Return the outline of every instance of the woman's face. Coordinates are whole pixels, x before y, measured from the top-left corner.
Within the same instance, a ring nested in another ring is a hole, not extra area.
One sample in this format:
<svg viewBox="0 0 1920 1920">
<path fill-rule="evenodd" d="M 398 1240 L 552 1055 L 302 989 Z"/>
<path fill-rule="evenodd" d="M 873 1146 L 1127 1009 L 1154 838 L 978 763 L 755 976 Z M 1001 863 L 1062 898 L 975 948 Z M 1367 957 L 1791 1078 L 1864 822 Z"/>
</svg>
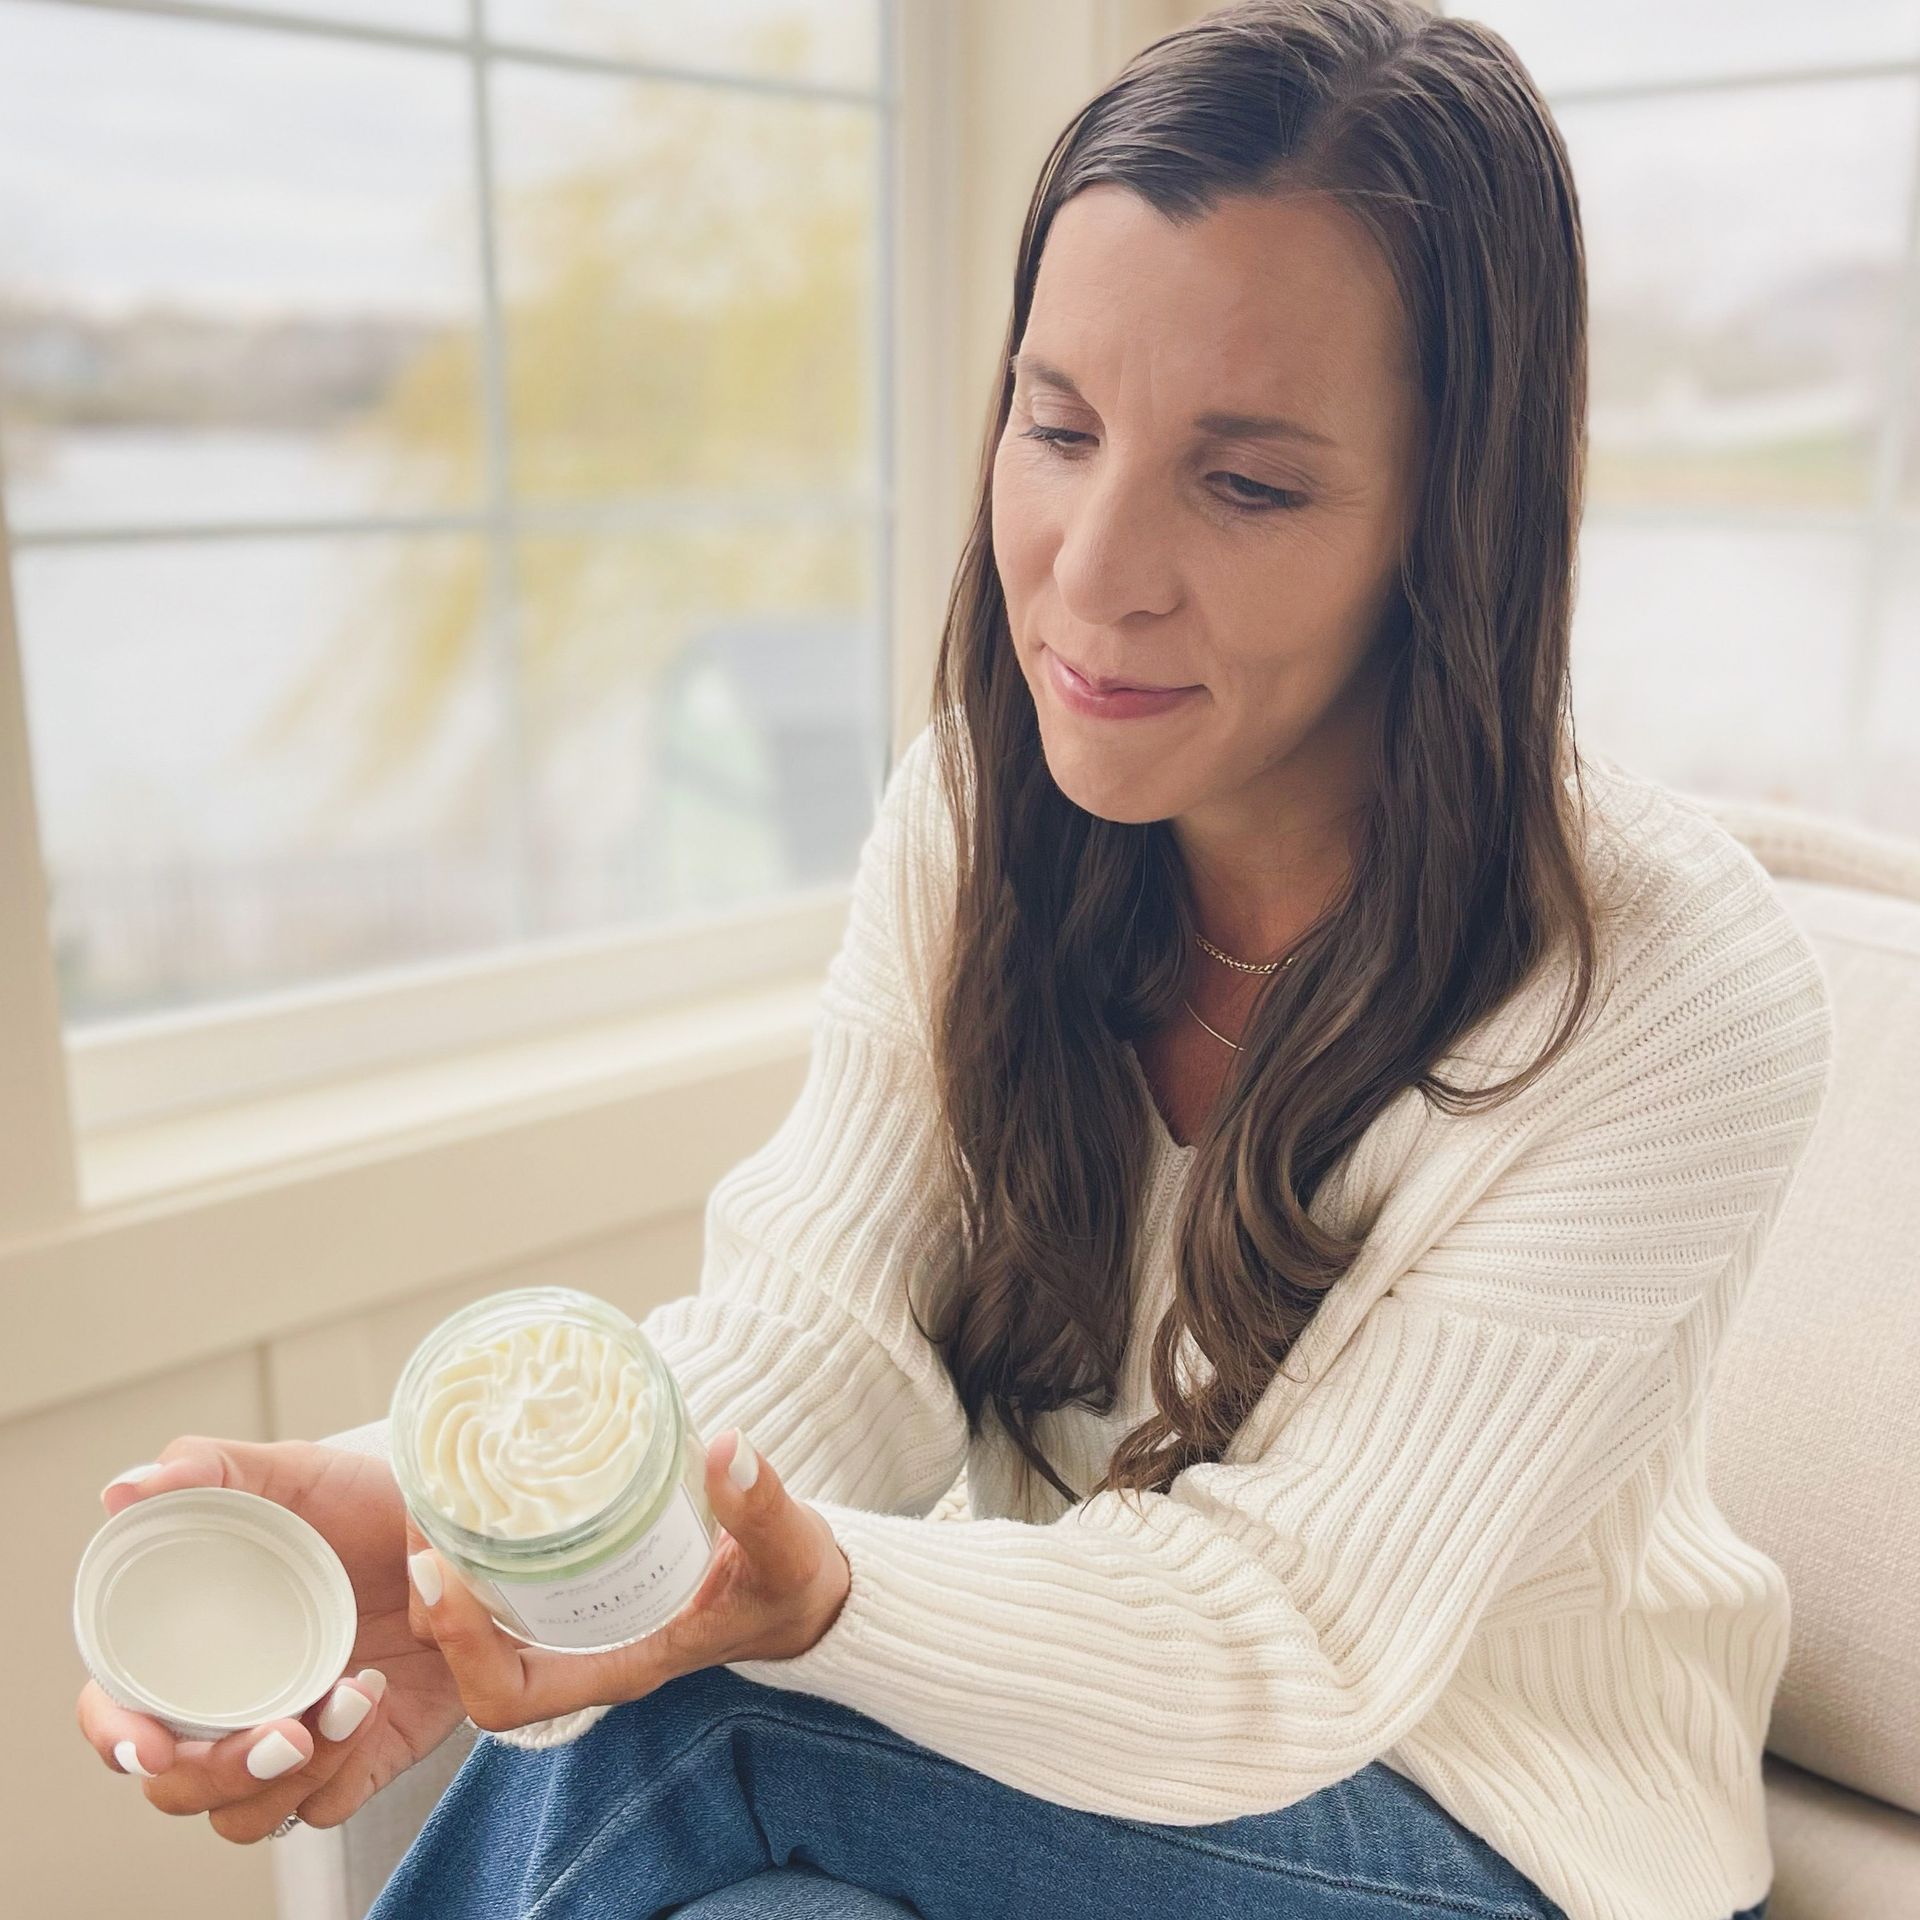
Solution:
<svg viewBox="0 0 1920 1920">
<path fill-rule="evenodd" d="M 1417 410 L 1392 277 L 1361 228 L 1325 199 L 1237 199 L 1187 227 L 1172 224 L 1127 189 L 1106 183 L 1078 193 L 1059 211 L 1046 242 L 993 477 L 992 535 L 1015 648 L 1034 701 L 1050 771 L 1066 795 L 1097 816 L 1135 822 L 1180 816 L 1250 829 L 1352 805 L 1375 678 L 1358 672 L 1392 598 L 1408 502 Z M 1059 681 L 1062 661 L 1093 679 L 1186 690 L 1148 714 L 1092 713 Z M 1289 420 L 1315 438 L 1259 425 L 1259 418 Z"/>
</svg>

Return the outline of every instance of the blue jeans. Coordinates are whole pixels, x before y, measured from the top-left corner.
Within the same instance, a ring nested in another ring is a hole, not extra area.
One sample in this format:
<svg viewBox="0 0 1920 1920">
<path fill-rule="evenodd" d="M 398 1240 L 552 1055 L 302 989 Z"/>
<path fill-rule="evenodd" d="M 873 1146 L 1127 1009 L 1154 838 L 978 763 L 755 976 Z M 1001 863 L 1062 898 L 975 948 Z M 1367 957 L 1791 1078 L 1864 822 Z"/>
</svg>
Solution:
<svg viewBox="0 0 1920 1920">
<path fill-rule="evenodd" d="M 852 1920 L 1110 1920 L 1115 1913 L 1176 1913 L 1189 1920 L 1566 1920 L 1563 1909 L 1412 1782 L 1378 1762 L 1282 1810 L 1198 1826 L 1152 1823 L 1079 1811 L 1017 1790 L 909 1740 L 868 1716 L 805 1692 L 766 1687 L 717 1666 L 679 1677 L 607 1714 L 576 1742 L 532 1751 L 482 1736 L 472 1748 L 366 1920 Z M 1732 1920 L 1764 1920 L 1766 1899 Z"/>
</svg>

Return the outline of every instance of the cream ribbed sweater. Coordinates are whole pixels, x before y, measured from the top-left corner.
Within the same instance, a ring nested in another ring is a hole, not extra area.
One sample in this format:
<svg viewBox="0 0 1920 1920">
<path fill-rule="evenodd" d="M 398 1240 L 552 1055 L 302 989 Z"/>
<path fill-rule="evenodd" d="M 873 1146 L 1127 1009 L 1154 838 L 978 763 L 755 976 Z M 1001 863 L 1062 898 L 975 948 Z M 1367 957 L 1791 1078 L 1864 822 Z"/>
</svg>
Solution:
<svg viewBox="0 0 1920 1920">
<path fill-rule="evenodd" d="M 1098 1813 L 1188 1825 L 1281 1808 L 1380 1760 L 1415 1781 L 1580 1920 L 1726 1920 L 1772 1882 L 1759 1755 L 1788 1644 L 1789 1598 L 1779 1567 L 1732 1532 L 1703 1478 L 1708 1375 L 1825 1096 L 1833 1030 L 1824 974 L 1754 857 L 1698 804 L 1589 753 L 1589 871 L 1615 916 L 1603 936 L 1612 989 L 1599 1017 L 1535 1086 L 1480 1115 L 1445 1116 L 1409 1090 L 1387 1107 L 1314 1199 L 1315 1217 L 1370 1231 L 1223 1461 L 1188 1469 L 1139 1516 L 1112 1493 L 1068 1507 L 1035 1476 L 1036 1512 L 1016 1507 L 1015 1450 L 994 1430 L 971 1446 L 951 1379 L 906 1312 L 904 1278 L 953 1246 L 926 1044 L 935 943 L 952 877 L 951 833 L 924 728 L 896 767 L 860 857 L 846 936 L 826 975 L 802 1091 L 777 1132 L 713 1188 L 699 1288 L 646 1317 L 705 1439 L 735 1423 L 835 1528 L 853 1571 L 845 1606 L 821 1642 L 797 1659 L 731 1662 L 747 1678 L 832 1698 L 1012 1787 Z M 1123 1390 L 1111 1414 L 1057 1410 L 1037 1430 L 1070 1485 L 1092 1485 L 1118 1437 L 1150 1410 L 1147 1352 L 1172 1288 L 1171 1225 L 1195 1154 L 1174 1144 L 1135 1065 L 1154 1155 Z M 1442 1063 L 1449 1079 L 1480 1085 L 1534 1058 L 1559 1013 L 1560 969 L 1525 987 Z M 526 1746 L 577 1736 L 603 1708 L 500 1736 Z"/>
</svg>

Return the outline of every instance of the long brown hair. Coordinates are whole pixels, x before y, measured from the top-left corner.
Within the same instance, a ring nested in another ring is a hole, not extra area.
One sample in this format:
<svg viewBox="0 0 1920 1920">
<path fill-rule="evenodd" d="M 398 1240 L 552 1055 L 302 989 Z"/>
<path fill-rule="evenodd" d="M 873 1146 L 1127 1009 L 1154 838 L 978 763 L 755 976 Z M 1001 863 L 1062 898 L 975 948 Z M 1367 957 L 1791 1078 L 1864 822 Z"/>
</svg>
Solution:
<svg viewBox="0 0 1920 1920">
<path fill-rule="evenodd" d="M 1021 342 L 1052 217 L 1082 187 L 1117 181 L 1174 221 L 1197 220 L 1225 195 L 1317 191 L 1361 219 L 1391 266 L 1417 363 L 1425 470 L 1391 608 L 1375 649 L 1384 669 L 1375 783 L 1347 887 L 1266 983 L 1195 1155 L 1175 1235 L 1176 1288 L 1151 1348 L 1155 1412 L 1121 1438 L 1098 1489 L 1163 1490 L 1185 1466 L 1218 1458 L 1365 1237 L 1334 1232 L 1308 1215 L 1315 1192 L 1388 1102 L 1411 1085 L 1449 1112 L 1493 1103 L 1533 1080 L 1570 1040 L 1593 991 L 1597 931 L 1567 779 L 1579 780 L 1568 687 L 1572 581 L 1585 456 L 1586 322 L 1583 244 L 1569 163 L 1550 115 L 1506 41 L 1473 21 L 1436 18 L 1411 0 L 1251 0 L 1221 8 L 1145 47 L 1063 130 L 1042 169 L 1020 240 L 1003 364 Z M 939 780 L 958 833 L 955 911 L 934 1004 L 933 1055 L 962 1221 L 938 1344 L 974 1429 L 991 1407 L 1031 1469 L 1077 1501 L 1034 1438 L 1035 1418 L 1072 1402 L 1111 1412 L 1129 1339 L 1136 1217 L 1143 1197 L 1150 1120 L 1123 1047 L 1175 1015 L 1195 923 L 1187 877 L 1167 822 L 1116 823 L 1080 810 L 1050 777 L 990 546 L 992 463 L 1014 390 L 1004 371 L 983 452 L 975 513 L 947 606 L 930 719 Z M 1538 1058 L 1504 1082 L 1465 1089 L 1431 1071 L 1457 1041 L 1560 949 L 1573 957 L 1565 1018 Z M 1175 1364 L 1189 1339 L 1212 1370 L 1189 1382 Z"/>
</svg>

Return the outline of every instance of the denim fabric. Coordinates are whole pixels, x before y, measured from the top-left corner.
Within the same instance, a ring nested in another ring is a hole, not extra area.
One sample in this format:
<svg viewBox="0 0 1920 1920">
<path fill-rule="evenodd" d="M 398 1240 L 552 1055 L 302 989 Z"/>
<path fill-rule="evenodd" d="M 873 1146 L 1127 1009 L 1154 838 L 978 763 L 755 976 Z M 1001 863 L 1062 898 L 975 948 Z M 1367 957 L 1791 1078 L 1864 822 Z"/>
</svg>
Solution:
<svg viewBox="0 0 1920 1920">
<path fill-rule="evenodd" d="M 916 1910 L 902 1902 L 836 1881 L 807 1866 L 772 1867 L 672 1911 L 675 1920 L 897 1920 L 897 1916 L 912 1916 Z M 1731 1920 L 1764 1920 L 1768 1900 L 1733 1916 Z"/>
<path fill-rule="evenodd" d="M 606 1715 L 574 1743 L 532 1751 L 482 1736 L 473 1746 L 366 1920 L 717 1920 L 888 1920 L 901 1914 L 941 1920 L 1110 1920 L 1116 1912 L 1177 1913 L 1185 1920 L 1567 1920 L 1562 1908 L 1404 1776 L 1378 1762 L 1286 1809 L 1200 1826 L 1151 1823 L 1079 1811 L 1014 1789 L 913 1742 L 859 1712 L 803 1692 L 765 1687 L 717 1666 L 682 1676 Z M 1733 1920 L 1764 1920 L 1765 1899 Z"/>
<path fill-rule="evenodd" d="M 792 1865 L 769 1868 L 671 1911 L 675 1920 L 896 1920 L 916 1911 L 904 1902 L 832 1879 L 811 1866 Z"/>
<path fill-rule="evenodd" d="M 904 1903 L 833 1880 L 810 1866 L 772 1867 L 672 1911 L 675 1920 L 897 1920 L 898 1916 L 912 1916 L 915 1910 Z M 1731 1920 L 1764 1920 L 1766 1899 L 1758 1905 L 1733 1916 Z"/>
</svg>

